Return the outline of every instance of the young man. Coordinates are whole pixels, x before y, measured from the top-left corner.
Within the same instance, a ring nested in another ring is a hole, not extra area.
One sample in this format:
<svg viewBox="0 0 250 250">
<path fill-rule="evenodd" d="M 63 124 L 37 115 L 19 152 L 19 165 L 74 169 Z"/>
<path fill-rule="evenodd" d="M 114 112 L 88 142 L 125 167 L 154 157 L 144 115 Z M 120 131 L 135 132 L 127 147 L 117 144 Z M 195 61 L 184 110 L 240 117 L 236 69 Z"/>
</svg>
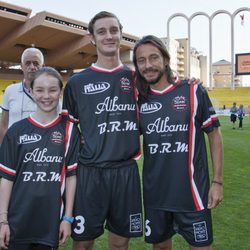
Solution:
<svg viewBox="0 0 250 250">
<path fill-rule="evenodd" d="M 2 115 L 0 123 L 0 144 L 1 144 L 4 136 L 8 128 L 15 122 L 27 117 L 32 113 L 36 111 L 36 105 L 31 96 L 29 92 L 30 88 L 30 84 L 34 77 L 34 73 L 43 66 L 44 62 L 44 57 L 42 53 L 39 49 L 35 48 L 29 48 L 23 51 L 21 58 L 21 67 L 23 72 L 24 78 L 22 82 L 13 84 L 7 87 L 5 91 L 3 100 L 2 109 Z"/>
<path fill-rule="evenodd" d="M 137 78 L 137 86 L 140 94 L 139 98 L 140 118 L 140 128 L 144 138 L 144 151 L 143 182 L 145 217 L 145 241 L 153 244 L 153 250 L 167 250 L 172 249 L 171 237 L 177 232 L 181 234 L 189 244 L 191 250 L 199 249 L 210 250 L 213 238 L 212 232 L 211 209 L 216 207 L 223 198 L 222 181 L 222 140 L 219 128 L 220 124 L 205 89 L 200 85 L 190 85 L 185 82 L 172 83 L 172 73 L 169 65 L 170 57 L 162 41 L 154 36 L 146 36 L 136 43 L 134 50 L 133 60 L 135 65 Z M 213 179 L 210 187 L 209 180 L 208 167 L 204 131 L 208 136 L 213 166 Z"/>
<path fill-rule="evenodd" d="M 120 43 L 122 35 L 122 26 L 114 14 L 103 11 L 94 16 L 89 25 L 89 31 L 97 51 L 97 62 L 90 67 L 71 77 L 64 91 L 63 107 L 75 121 L 79 121 L 82 134 L 84 138 L 84 144 L 80 152 L 77 185 L 74 214 L 75 218 L 72 236 L 74 240 L 73 250 L 93 249 L 94 240 L 104 232 L 103 226 L 106 220 L 106 227 L 109 231 L 109 249 L 114 250 L 128 249 L 129 237 L 142 236 L 142 222 L 141 197 L 139 171 L 135 159 L 140 153 L 140 146 L 138 124 L 138 114 L 133 72 L 126 66 L 121 63 L 119 52 Z"/>
</svg>

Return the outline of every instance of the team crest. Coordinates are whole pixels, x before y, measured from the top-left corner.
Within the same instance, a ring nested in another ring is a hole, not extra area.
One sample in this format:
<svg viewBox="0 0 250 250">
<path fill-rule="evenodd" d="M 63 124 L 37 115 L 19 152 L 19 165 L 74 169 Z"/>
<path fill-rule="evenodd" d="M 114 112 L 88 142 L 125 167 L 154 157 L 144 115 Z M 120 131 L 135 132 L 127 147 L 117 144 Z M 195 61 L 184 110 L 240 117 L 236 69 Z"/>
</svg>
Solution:
<svg viewBox="0 0 250 250">
<path fill-rule="evenodd" d="M 125 92 L 130 92 L 132 88 L 131 83 L 129 79 L 125 77 L 123 77 L 120 79 L 121 85 L 121 89 Z"/>
<path fill-rule="evenodd" d="M 64 137 L 60 132 L 56 131 L 55 131 L 53 132 L 52 132 L 50 136 L 50 140 L 51 140 L 53 144 L 60 145 L 64 142 Z"/>
<path fill-rule="evenodd" d="M 172 101 L 172 106 L 175 111 L 181 111 L 179 112 L 186 110 L 188 107 L 188 102 L 185 96 L 176 96 Z"/>
</svg>

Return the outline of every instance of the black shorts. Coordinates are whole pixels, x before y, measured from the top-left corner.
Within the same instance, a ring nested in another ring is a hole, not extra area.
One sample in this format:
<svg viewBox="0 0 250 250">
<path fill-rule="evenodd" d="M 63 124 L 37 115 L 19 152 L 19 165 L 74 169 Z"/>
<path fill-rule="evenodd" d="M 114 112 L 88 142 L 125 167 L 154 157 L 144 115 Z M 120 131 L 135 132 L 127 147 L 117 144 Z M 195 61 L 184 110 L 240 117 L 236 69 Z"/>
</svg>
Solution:
<svg viewBox="0 0 250 250">
<path fill-rule="evenodd" d="M 118 235 L 128 238 L 142 236 L 142 208 L 141 199 L 140 178 L 137 163 L 131 160 L 111 168 L 90 167 L 82 166 L 81 165 L 78 168 L 77 184 L 74 211 L 74 215 L 75 219 L 72 225 L 72 238 L 77 241 L 92 240 L 103 234 L 105 221 L 108 230 Z"/>
<path fill-rule="evenodd" d="M 231 114 L 230 118 L 231 122 L 235 122 L 237 120 L 237 116 L 235 114 Z"/>
<path fill-rule="evenodd" d="M 174 234 L 179 233 L 191 246 L 198 247 L 202 247 L 211 245 L 213 241 L 211 210 L 205 209 L 199 212 L 184 212 L 186 213 L 163 211 L 165 210 L 149 209 L 145 208 L 145 242 L 154 244 L 159 243 L 171 238 Z"/>
<path fill-rule="evenodd" d="M 8 249 L 9 250 L 56 250 L 59 248 L 57 247 L 53 247 L 45 245 L 39 244 L 20 244 L 10 243 Z"/>
</svg>

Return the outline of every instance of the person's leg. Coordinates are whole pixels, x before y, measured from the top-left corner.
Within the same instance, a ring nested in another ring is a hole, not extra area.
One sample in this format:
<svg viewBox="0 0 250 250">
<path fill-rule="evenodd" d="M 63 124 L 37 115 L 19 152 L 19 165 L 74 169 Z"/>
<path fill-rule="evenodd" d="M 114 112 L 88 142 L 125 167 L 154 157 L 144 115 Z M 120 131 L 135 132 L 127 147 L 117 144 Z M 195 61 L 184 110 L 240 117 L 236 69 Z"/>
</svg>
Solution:
<svg viewBox="0 0 250 250">
<path fill-rule="evenodd" d="M 126 238 L 118 235 L 111 232 L 109 232 L 108 238 L 109 250 L 127 250 L 128 248 L 129 238 Z"/>
<path fill-rule="evenodd" d="M 244 119 L 240 118 L 239 119 L 239 128 L 242 128 L 242 120 Z"/>
<path fill-rule="evenodd" d="M 94 240 L 90 241 L 73 241 L 73 245 L 72 249 L 75 250 L 92 250 L 94 245 Z"/>
<path fill-rule="evenodd" d="M 153 250 L 172 250 L 172 241 L 173 240 L 169 239 L 165 241 L 160 243 L 154 244 L 153 245 Z"/>
</svg>

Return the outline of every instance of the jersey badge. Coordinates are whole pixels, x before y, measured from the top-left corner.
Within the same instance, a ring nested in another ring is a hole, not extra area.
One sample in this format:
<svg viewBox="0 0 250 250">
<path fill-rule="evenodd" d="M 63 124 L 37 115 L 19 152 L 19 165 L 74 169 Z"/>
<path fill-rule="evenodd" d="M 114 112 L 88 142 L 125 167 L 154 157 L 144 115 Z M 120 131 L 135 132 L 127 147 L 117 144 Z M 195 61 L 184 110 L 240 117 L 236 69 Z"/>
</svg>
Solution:
<svg viewBox="0 0 250 250">
<path fill-rule="evenodd" d="M 121 84 L 121 88 L 123 92 L 131 92 L 132 88 L 131 83 L 129 79 L 125 77 L 122 77 L 120 80 Z"/>
<path fill-rule="evenodd" d="M 50 138 L 50 139 L 53 144 L 60 145 L 64 142 L 64 136 L 59 131 L 55 131 L 51 133 Z"/>
<path fill-rule="evenodd" d="M 175 111 L 179 111 L 180 112 L 186 110 L 187 110 L 188 106 L 188 101 L 185 96 L 176 96 L 172 101 L 172 106 Z"/>
</svg>

